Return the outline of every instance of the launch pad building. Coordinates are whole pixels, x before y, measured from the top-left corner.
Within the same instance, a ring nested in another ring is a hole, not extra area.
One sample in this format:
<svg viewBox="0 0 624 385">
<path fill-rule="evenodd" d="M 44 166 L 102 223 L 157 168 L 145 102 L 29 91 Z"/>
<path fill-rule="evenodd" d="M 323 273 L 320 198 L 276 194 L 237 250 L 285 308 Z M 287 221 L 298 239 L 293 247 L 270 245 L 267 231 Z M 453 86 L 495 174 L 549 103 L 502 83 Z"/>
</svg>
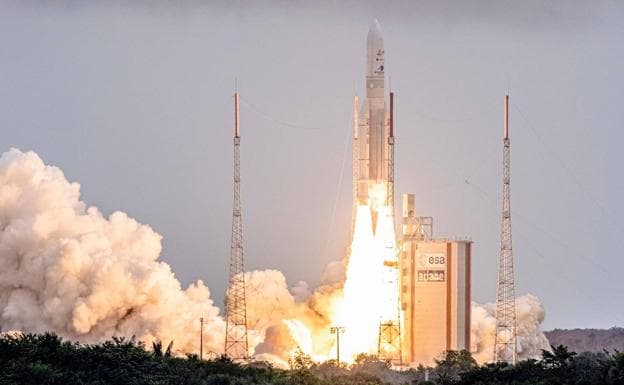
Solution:
<svg viewBox="0 0 624 385">
<path fill-rule="evenodd" d="M 400 262 L 401 274 L 401 303 L 403 326 L 403 357 L 407 362 L 414 363 L 431 364 L 435 358 L 439 358 L 445 351 L 470 349 L 471 273 L 471 260 L 472 242 L 467 240 L 436 239 L 432 237 L 433 220 L 429 217 L 415 217 L 414 194 L 403 194 L 402 237 L 402 245 Z"/>
</svg>

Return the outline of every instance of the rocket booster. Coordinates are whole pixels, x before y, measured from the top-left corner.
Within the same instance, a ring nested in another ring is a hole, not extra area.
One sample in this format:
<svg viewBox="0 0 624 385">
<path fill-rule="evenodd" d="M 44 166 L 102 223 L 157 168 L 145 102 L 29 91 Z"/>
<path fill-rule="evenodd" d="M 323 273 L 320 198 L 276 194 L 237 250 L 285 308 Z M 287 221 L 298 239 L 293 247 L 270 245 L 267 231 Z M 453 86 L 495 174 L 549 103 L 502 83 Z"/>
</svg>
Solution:
<svg viewBox="0 0 624 385">
<path fill-rule="evenodd" d="M 370 190 L 376 186 L 384 186 L 386 191 L 383 195 L 387 193 L 391 165 L 389 161 L 391 134 L 389 124 L 389 114 L 386 107 L 385 92 L 385 52 L 381 28 L 377 20 L 374 20 L 368 31 L 366 49 L 366 97 L 360 105 L 359 118 L 357 122 L 357 129 L 354 135 L 355 151 L 357 151 L 357 164 L 354 174 L 357 178 L 356 188 L 357 204 L 367 204 L 375 207 L 373 195 L 379 195 Z M 383 199 L 388 199 L 387 195 Z"/>
</svg>

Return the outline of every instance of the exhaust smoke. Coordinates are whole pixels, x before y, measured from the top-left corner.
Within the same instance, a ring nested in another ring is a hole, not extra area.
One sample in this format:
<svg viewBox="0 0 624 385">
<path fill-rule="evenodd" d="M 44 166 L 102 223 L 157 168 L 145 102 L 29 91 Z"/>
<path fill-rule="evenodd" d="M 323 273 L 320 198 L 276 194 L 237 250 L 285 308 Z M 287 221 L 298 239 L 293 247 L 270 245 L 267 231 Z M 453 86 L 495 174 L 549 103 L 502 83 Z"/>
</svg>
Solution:
<svg viewBox="0 0 624 385">
<path fill-rule="evenodd" d="M 167 264 L 158 260 L 161 249 L 161 237 L 148 226 L 139 223 L 122 212 L 115 212 L 106 218 L 96 207 L 90 207 L 80 200 L 80 185 L 68 182 L 60 168 L 46 165 L 35 153 L 13 149 L 0 156 L 0 331 L 53 332 L 65 338 L 86 343 L 96 343 L 118 336 L 135 337 L 150 346 L 153 341 L 174 341 L 174 349 L 179 353 L 198 353 L 199 318 L 204 317 L 204 352 L 223 353 L 225 323 L 211 298 L 209 288 L 199 280 L 184 289 Z M 347 259 L 330 263 L 324 272 L 321 286 L 311 290 L 306 282 L 298 282 L 290 290 L 283 274 L 276 270 L 246 272 L 250 354 L 283 367 L 288 366 L 288 360 L 299 348 L 315 360 L 321 361 L 335 358 L 335 337 L 329 333 L 329 327 L 347 317 L 341 306 L 345 299 L 358 296 L 349 294 L 351 286 L 358 287 L 361 280 L 355 268 L 365 260 Z M 536 297 L 528 295 L 518 299 L 518 329 L 521 358 L 539 355 L 539 350 L 549 346 L 539 327 L 544 318 L 544 309 Z M 475 356 L 482 362 L 491 360 L 494 328 L 493 305 L 473 305 L 472 339 Z M 366 340 L 372 334 L 373 341 L 365 341 L 362 349 L 369 350 L 377 344 L 378 316 L 367 328 Z M 352 245 L 353 255 L 364 252 L 372 238 L 368 235 Z M 357 220 L 370 224 L 370 212 Z M 357 353 L 358 345 L 350 351 Z"/>
</svg>

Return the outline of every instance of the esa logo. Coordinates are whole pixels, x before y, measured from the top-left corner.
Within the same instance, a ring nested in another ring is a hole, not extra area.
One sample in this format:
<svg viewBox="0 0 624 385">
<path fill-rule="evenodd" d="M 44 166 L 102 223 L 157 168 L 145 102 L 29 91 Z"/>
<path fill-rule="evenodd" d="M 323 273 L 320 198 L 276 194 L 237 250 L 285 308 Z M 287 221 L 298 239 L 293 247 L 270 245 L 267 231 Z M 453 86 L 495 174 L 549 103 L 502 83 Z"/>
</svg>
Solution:
<svg viewBox="0 0 624 385">
<path fill-rule="evenodd" d="M 443 256 L 429 256 L 428 261 L 429 264 L 433 265 L 437 265 L 444 264 L 445 262 L 445 257 Z"/>
<path fill-rule="evenodd" d="M 446 264 L 445 263 L 445 256 L 439 254 L 435 255 L 431 254 L 420 254 L 418 257 L 418 264 L 421 266 L 442 265 Z"/>
</svg>

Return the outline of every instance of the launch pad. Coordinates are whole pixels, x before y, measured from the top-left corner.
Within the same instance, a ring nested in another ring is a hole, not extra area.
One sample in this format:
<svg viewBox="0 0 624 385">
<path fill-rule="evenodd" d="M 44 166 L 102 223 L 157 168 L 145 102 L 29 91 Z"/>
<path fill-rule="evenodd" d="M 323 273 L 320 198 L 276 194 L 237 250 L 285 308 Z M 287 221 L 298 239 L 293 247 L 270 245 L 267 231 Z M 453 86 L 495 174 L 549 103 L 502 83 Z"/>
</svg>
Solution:
<svg viewBox="0 0 624 385">
<path fill-rule="evenodd" d="M 413 194 L 403 194 L 403 217 L 399 227 L 395 219 L 394 126 L 394 93 L 389 91 L 387 104 L 385 85 L 385 50 L 380 24 L 375 20 L 369 29 L 366 46 L 366 97 L 360 100 L 355 95 L 353 105 L 352 166 L 353 192 L 351 240 L 345 278 L 337 305 L 327 316 L 335 341 L 331 348 L 335 353 L 338 366 L 341 359 L 351 363 L 359 353 L 371 354 L 396 366 L 431 363 L 447 350 L 470 349 L 470 283 L 471 241 L 433 238 L 433 218 L 415 216 L 415 198 Z M 234 145 L 235 155 L 234 200 L 230 265 L 230 283 L 226 298 L 226 328 L 225 351 L 227 356 L 236 361 L 248 361 L 248 344 L 240 198 L 240 133 L 238 121 L 238 96 L 236 92 Z M 319 357 L 328 359 L 327 346 Z M 397 236 L 397 228 L 401 234 L 401 240 Z"/>
<path fill-rule="evenodd" d="M 414 195 L 404 195 L 402 230 L 402 241 L 398 244 L 396 234 L 394 183 L 394 92 L 389 92 L 389 107 L 386 102 L 385 79 L 385 50 L 380 24 L 375 20 L 369 29 L 366 47 L 366 97 L 360 102 L 354 97 L 353 136 L 353 206 L 352 245 L 345 286 L 345 301 L 353 301 L 349 280 L 356 281 L 351 275 L 358 258 L 373 258 L 371 278 L 381 280 L 372 296 L 379 299 L 370 311 L 377 311 L 378 324 L 376 353 L 379 358 L 400 365 L 413 362 L 428 363 L 445 351 L 470 348 L 470 274 L 471 242 L 467 240 L 433 239 L 433 218 L 415 216 Z M 361 257 L 360 245 L 367 236 L 371 245 L 378 245 Z M 362 229 L 361 215 L 370 216 L 369 229 Z M 341 319 L 341 324 L 348 324 L 349 320 Z M 366 295 L 364 288 L 359 295 Z"/>
</svg>

